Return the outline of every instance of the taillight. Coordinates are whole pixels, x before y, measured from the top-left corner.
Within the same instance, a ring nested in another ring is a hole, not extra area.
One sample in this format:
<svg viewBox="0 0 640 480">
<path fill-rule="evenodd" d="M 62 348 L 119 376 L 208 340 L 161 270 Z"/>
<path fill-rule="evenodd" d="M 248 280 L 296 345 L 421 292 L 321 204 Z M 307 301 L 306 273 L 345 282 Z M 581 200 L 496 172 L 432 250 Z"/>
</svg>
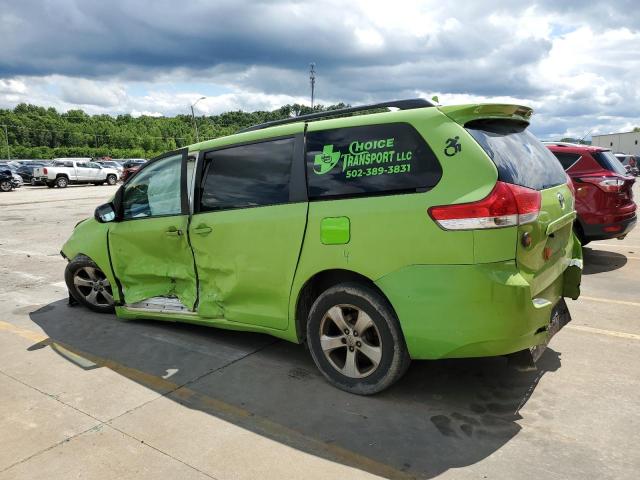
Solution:
<svg viewBox="0 0 640 480">
<path fill-rule="evenodd" d="M 43 168 L 43 174 L 46 175 L 48 174 L 48 172 L 47 168 Z"/>
<path fill-rule="evenodd" d="M 428 212 L 431 217 L 442 228 L 446 230 L 466 230 L 499 228 L 529 223 L 535 221 L 539 214 L 541 203 L 541 195 L 539 191 L 498 181 L 489 195 L 481 200 L 471 203 L 436 206 L 429 208 Z"/>
<path fill-rule="evenodd" d="M 605 192 L 621 192 L 623 187 L 625 183 L 625 180 L 615 177 L 582 177 L 577 180 L 582 182 L 591 184 L 596 186 Z"/>
</svg>

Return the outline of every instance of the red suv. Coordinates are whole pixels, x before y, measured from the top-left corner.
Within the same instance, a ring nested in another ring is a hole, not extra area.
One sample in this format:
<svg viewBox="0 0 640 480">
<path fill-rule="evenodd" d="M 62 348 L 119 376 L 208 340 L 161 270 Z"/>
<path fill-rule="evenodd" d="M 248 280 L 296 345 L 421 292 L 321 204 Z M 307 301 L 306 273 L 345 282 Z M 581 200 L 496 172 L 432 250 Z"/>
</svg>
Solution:
<svg viewBox="0 0 640 480">
<path fill-rule="evenodd" d="M 578 218 L 573 227 L 583 246 L 593 240 L 616 238 L 621 239 L 634 228 L 636 221 L 636 205 L 633 200 L 632 186 L 636 180 L 627 173 L 625 168 L 610 150 L 598 147 L 559 142 L 545 144 L 558 159 L 571 179 L 575 189 L 575 206 Z"/>
</svg>

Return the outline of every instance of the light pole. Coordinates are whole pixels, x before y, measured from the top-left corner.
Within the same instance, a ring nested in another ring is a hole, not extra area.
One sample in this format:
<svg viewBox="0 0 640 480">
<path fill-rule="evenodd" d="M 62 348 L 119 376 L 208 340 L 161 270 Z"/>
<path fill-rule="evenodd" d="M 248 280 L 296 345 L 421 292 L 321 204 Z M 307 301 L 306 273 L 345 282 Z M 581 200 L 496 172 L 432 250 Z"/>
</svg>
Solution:
<svg viewBox="0 0 640 480">
<path fill-rule="evenodd" d="M 193 123 L 196 135 L 196 139 L 198 143 L 199 141 L 199 134 L 196 120 L 194 112 L 194 106 L 200 101 L 204 99 L 206 99 L 207 98 L 203 96 L 197 100 L 190 106 L 191 110 Z"/>
<path fill-rule="evenodd" d="M 310 63 L 310 75 L 311 95 L 311 107 L 313 110 L 314 102 L 315 79 L 315 63 Z"/>
</svg>

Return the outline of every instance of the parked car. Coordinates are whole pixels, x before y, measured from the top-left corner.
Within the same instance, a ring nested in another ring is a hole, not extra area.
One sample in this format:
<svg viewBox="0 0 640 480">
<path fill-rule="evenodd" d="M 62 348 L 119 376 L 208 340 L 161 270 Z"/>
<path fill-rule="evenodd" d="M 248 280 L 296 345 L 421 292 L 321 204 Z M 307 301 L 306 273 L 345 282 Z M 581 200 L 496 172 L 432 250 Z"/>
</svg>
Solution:
<svg viewBox="0 0 640 480">
<path fill-rule="evenodd" d="M 639 167 L 638 163 L 639 159 L 635 156 L 621 153 L 615 153 L 616 158 L 622 163 L 625 168 L 627 173 L 634 176 L 638 176 L 639 172 Z"/>
<path fill-rule="evenodd" d="M 101 185 L 106 182 L 110 185 L 115 185 L 118 180 L 118 173 L 116 169 L 102 167 L 95 162 L 79 161 L 75 159 L 57 159 L 49 166 L 35 168 L 33 175 L 36 180 L 44 182 L 50 188 L 56 186 L 60 188 L 65 188 L 70 184 L 85 184 L 92 183 L 96 185 Z"/>
<path fill-rule="evenodd" d="M 13 188 L 20 188 L 23 184 L 24 183 L 22 178 L 19 174 L 18 172 L 18 168 L 12 163 L 2 163 L 4 164 L 0 164 L 0 169 L 6 170 L 5 169 L 10 171 L 15 182 L 15 187 Z"/>
<path fill-rule="evenodd" d="M 124 182 L 132 175 L 140 169 L 146 162 L 143 160 L 128 160 L 123 163 L 123 171 L 121 177 L 122 181 Z"/>
<path fill-rule="evenodd" d="M 637 219 L 632 187 L 636 180 L 627 173 L 624 167 L 610 150 L 600 147 L 559 142 L 546 144 L 558 159 L 573 182 L 576 193 L 576 208 L 579 220 L 574 224 L 575 231 L 583 246 L 591 241 L 625 237 L 635 226 Z"/>
<path fill-rule="evenodd" d="M 0 168 L 0 191 L 4 192 L 8 192 L 14 189 L 19 187 L 18 181 L 13 176 L 11 170 L 7 169 Z"/>
<path fill-rule="evenodd" d="M 118 176 L 121 177 L 124 169 L 122 165 L 118 162 L 111 160 L 108 161 L 104 160 L 96 161 L 96 163 L 97 163 L 103 167 L 115 169 L 118 173 Z"/>
<path fill-rule="evenodd" d="M 307 343 L 317 367 L 333 385 L 355 394 L 374 394 L 401 378 L 411 360 L 508 355 L 537 359 L 552 336 L 571 318 L 563 297 L 578 298 L 582 266 L 581 247 L 573 235 L 574 199 L 567 177 L 557 160 L 527 129 L 532 109 L 514 105 L 472 105 L 437 107 L 425 100 L 407 100 L 313 114 L 255 126 L 244 132 L 173 151 L 148 162 L 118 190 L 111 202 L 97 207 L 94 218 L 79 223 L 61 251 L 69 261 L 64 275 L 72 298 L 97 312 L 115 312 L 119 317 L 167 319 L 265 333 L 291 341 Z M 366 111 L 394 106 L 398 111 L 362 115 Z"/>
<path fill-rule="evenodd" d="M 45 182 L 40 181 L 33 176 L 34 169 L 43 166 L 48 165 L 48 163 L 41 162 L 43 163 L 26 164 L 22 164 L 16 169 L 16 173 L 21 176 L 23 182 L 33 185 L 43 185 Z"/>
</svg>

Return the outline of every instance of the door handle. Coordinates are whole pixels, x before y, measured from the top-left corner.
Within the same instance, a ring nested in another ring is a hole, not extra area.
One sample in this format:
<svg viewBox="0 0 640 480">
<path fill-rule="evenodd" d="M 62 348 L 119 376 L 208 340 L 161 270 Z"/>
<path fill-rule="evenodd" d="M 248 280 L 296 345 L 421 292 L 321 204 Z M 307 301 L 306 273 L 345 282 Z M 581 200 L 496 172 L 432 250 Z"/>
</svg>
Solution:
<svg viewBox="0 0 640 480">
<path fill-rule="evenodd" d="M 170 227 L 165 231 L 166 235 L 171 236 L 181 236 L 183 233 L 181 229 L 177 229 L 176 227 Z"/>
<path fill-rule="evenodd" d="M 201 225 L 193 229 L 193 232 L 197 234 L 204 235 L 206 235 L 212 232 L 212 228 L 208 226 L 205 225 Z"/>
</svg>

